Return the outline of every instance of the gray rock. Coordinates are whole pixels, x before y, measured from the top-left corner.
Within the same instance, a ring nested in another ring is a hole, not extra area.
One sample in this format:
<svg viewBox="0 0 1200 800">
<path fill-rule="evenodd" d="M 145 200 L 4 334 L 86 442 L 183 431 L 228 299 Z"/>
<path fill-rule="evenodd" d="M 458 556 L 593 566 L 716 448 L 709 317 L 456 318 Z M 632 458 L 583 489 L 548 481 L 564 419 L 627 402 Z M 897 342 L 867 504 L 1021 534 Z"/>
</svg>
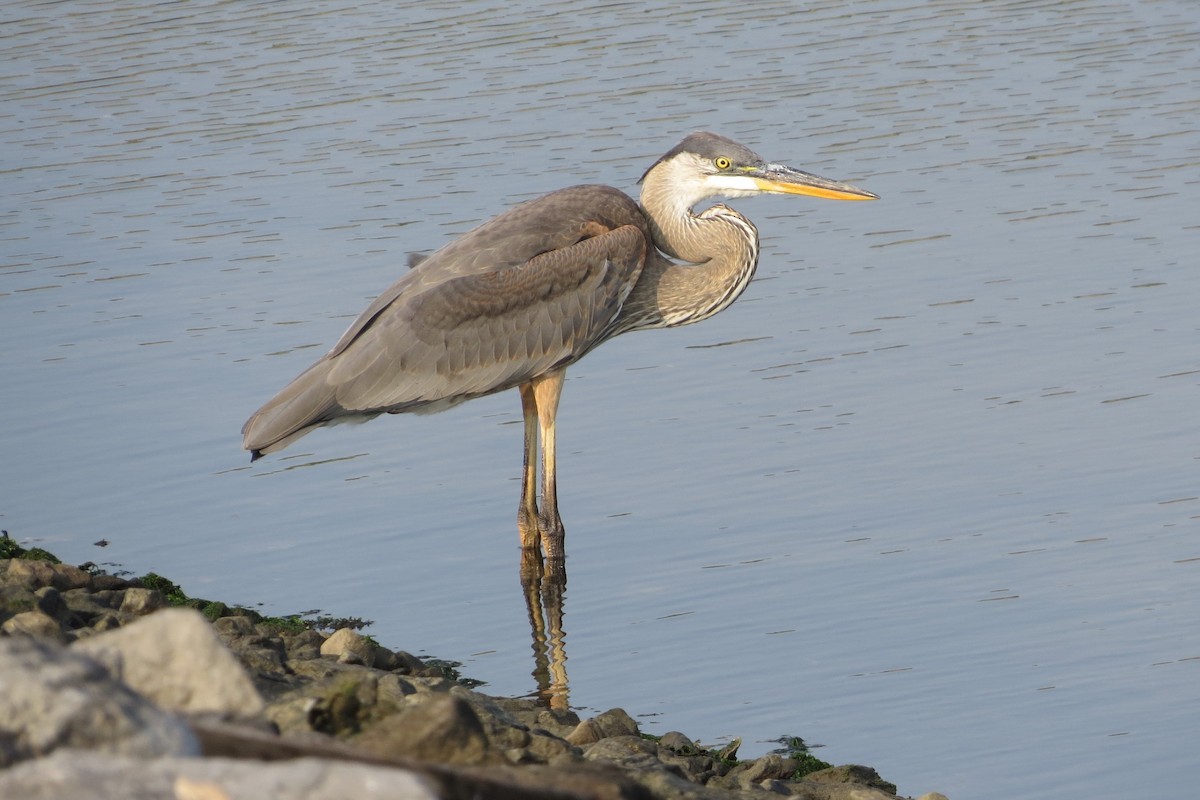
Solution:
<svg viewBox="0 0 1200 800">
<path fill-rule="evenodd" d="M 61 592 L 61 598 L 68 611 L 74 614 L 79 624 L 84 625 L 88 624 L 103 614 L 111 613 L 111 609 L 98 603 L 94 600 L 91 592 L 85 588 L 78 588 Z"/>
<path fill-rule="evenodd" d="M 125 800 L 263 800 L 346 800 L 437 800 L 442 796 L 428 778 L 410 770 L 312 758 L 267 763 L 222 758 L 138 760 L 86 752 L 74 752 L 26 763 L 0 773 L 0 797 L 27 800 L 78 800 L 82 798 L 121 798 Z"/>
<path fill-rule="evenodd" d="M 284 647 L 287 659 L 295 660 L 316 659 L 320 657 L 320 647 L 324 642 L 324 636 L 309 627 L 299 632 L 279 634 L 279 638 Z"/>
<path fill-rule="evenodd" d="M 874 769 L 864 766 L 851 764 L 832 767 L 805 775 L 805 780 L 811 782 L 842 784 L 850 784 L 871 787 L 893 796 L 898 788 L 893 784 L 882 779 Z"/>
<path fill-rule="evenodd" d="M 569 742 L 576 745 L 584 745 L 593 743 L 605 738 L 616 736 L 636 736 L 640 733 L 636 722 L 622 709 L 617 708 L 609 710 L 582 722 L 566 737 Z"/>
<path fill-rule="evenodd" d="M 247 616 L 224 616 L 215 620 L 212 624 L 217 633 L 221 636 L 222 640 L 228 644 L 226 637 L 234 639 L 249 636 L 258 636 L 258 631 L 252 619 Z"/>
<path fill-rule="evenodd" d="M 524 763 L 541 763 L 555 765 L 574 763 L 582 759 L 579 749 L 561 738 L 541 729 L 535 729 L 530 732 L 528 741 L 521 749 L 519 759 L 514 760 Z"/>
<path fill-rule="evenodd" d="M 265 626 L 256 625 L 248 616 L 226 616 L 214 620 L 213 627 L 222 643 L 231 650 L 251 673 L 262 675 L 274 675 L 286 672 L 284 664 L 287 658 L 287 649 L 282 639 L 264 632 Z M 320 634 L 312 633 L 320 639 Z"/>
<path fill-rule="evenodd" d="M 40 609 L 36 609 L 18 613 L 3 622 L 0 626 L 0 632 L 10 635 L 22 635 L 46 638 L 66 643 L 67 637 L 62 631 L 58 621 Z"/>
<path fill-rule="evenodd" d="M 314 735 L 303 737 L 280 737 L 241 724 L 198 722 L 196 726 L 207 757 L 233 757 L 265 761 L 306 758 L 333 759 L 403 768 L 420 773 L 440 788 L 439 796 L 445 800 L 654 800 L 650 794 L 615 768 L 599 764 L 574 763 L 565 769 L 541 765 L 517 766 L 501 764 L 476 766 L 435 765 L 404 758 L 384 758 L 368 754 L 349 744 Z"/>
<path fill-rule="evenodd" d="M 711 779 L 722 776 L 729 768 L 722 763 L 715 761 L 709 754 L 683 755 L 663 746 L 660 741 L 658 756 L 663 763 L 677 768 L 684 776 L 696 783 L 708 783 Z"/>
<path fill-rule="evenodd" d="M 87 633 L 90 635 L 96 633 L 102 633 L 119 628 L 122 624 L 121 620 L 115 615 L 110 613 L 102 613 L 93 620 L 90 627 L 78 631 L 77 638 L 85 638 L 82 634 Z"/>
<path fill-rule="evenodd" d="M 601 761 L 617 765 L 624 768 L 637 770 L 657 768 L 661 766 L 658 756 L 658 744 L 634 735 L 607 737 L 585 748 L 583 757 L 590 761 Z"/>
<path fill-rule="evenodd" d="M 20 637 L 0 638 L 0 767 L 62 748 L 93 748 L 104 752 L 149 757 L 169 755 L 194 755 L 199 747 L 184 723 L 113 679 L 98 662 L 51 641 Z M 0 792 L 0 797 L 23 797 L 20 793 Z"/>
<path fill-rule="evenodd" d="M 33 592 L 37 600 L 37 608 L 54 618 L 58 619 L 68 614 L 69 610 L 60 592 L 52 586 L 44 586 Z"/>
<path fill-rule="evenodd" d="M 37 560 L 9 559 L 0 562 L 0 567 L 4 572 L 4 580 L 6 584 L 24 586 L 32 590 L 44 586 L 51 586 L 60 591 L 89 587 L 91 580 L 91 575 L 85 571 L 70 565 Z"/>
<path fill-rule="evenodd" d="M 254 715 L 263 709 L 263 702 L 255 687 L 233 654 L 221 644 L 208 621 L 197 612 L 186 609 L 165 609 L 118 629 L 77 642 L 74 648 L 104 664 L 113 676 L 166 709 L 191 713 L 213 712 L 234 715 Z"/>
<path fill-rule="evenodd" d="M 896 795 L 874 788 L 852 783 L 842 784 L 803 780 L 796 782 L 787 783 L 791 797 L 801 800 L 896 800 Z"/>
<path fill-rule="evenodd" d="M 400 707 L 406 704 L 409 698 L 421 691 L 421 685 L 396 674 L 390 673 L 379 677 L 376 687 L 376 701 L 381 704 L 389 704 L 395 707 Z"/>
<path fill-rule="evenodd" d="M 393 673 L 386 673 L 357 665 L 341 664 L 327 657 L 313 660 L 288 660 L 287 665 L 293 672 L 288 677 L 289 685 L 283 687 L 281 675 L 271 676 L 282 689 L 270 693 L 264 716 L 286 734 L 300 734 L 314 731 L 336 736 L 346 736 L 358 733 L 380 717 L 404 708 L 415 696 L 446 692 L 428 684 L 445 682 L 403 678 Z"/>
<path fill-rule="evenodd" d="M 377 646 L 372 643 L 352 629 L 342 628 L 330 635 L 321 646 L 320 651 L 321 655 L 330 656 L 335 656 L 339 662 L 372 666 Z"/>
<path fill-rule="evenodd" d="M 776 754 L 768 754 L 751 763 L 747 770 L 740 775 L 739 779 L 745 784 L 755 785 L 763 782 L 787 777 L 795 768 L 793 763 L 788 769 L 789 761 Z"/>
<path fill-rule="evenodd" d="M 432 674 L 434 670 L 426 665 L 417 657 L 405 651 L 399 650 L 394 651 L 388 651 L 398 664 L 387 668 L 391 670 L 397 670 L 405 674 L 410 674 L 423 673 Z"/>
<path fill-rule="evenodd" d="M 546 708 L 536 701 L 528 698 L 510 698 L 492 697 L 458 686 L 450 686 L 450 693 L 463 698 L 473 706 L 486 725 L 490 720 L 499 726 L 519 728 L 535 734 L 541 732 L 563 739 L 578 726 L 580 721 L 577 715 L 568 710 Z M 489 727 L 489 737 L 493 729 Z"/>
<path fill-rule="evenodd" d="M 389 758 L 402 757 L 439 764 L 479 765 L 505 763 L 503 756 L 492 749 L 479 717 L 466 701 L 452 696 L 440 696 L 412 705 L 405 710 L 385 718 L 354 739 L 354 743 L 368 752 Z"/>
<path fill-rule="evenodd" d="M 0 582 L 0 620 L 19 612 L 33 609 L 39 605 L 39 600 L 33 589 L 23 585 Z M 0 570 L 7 570 L 4 566 L 7 562 L 0 561 Z M 0 581 L 4 581 L 4 576 L 0 576 Z"/>
<path fill-rule="evenodd" d="M 91 592 L 90 597 L 91 601 L 95 604 L 102 607 L 115 610 L 119 610 L 124 601 L 124 588 L 115 588 Z"/>
<path fill-rule="evenodd" d="M 413 656 L 402 651 L 394 651 L 382 646 L 376 646 L 372 667 L 376 669 L 389 672 L 396 671 L 402 674 L 412 674 L 426 671 L 425 665 Z"/>
<path fill-rule="evenodd" d="M 659 741 L 660 747 L 666 748 L 675 752 L 681 755 L 693 755 L 698 753 L 699 749 L 695 743 L 688 737 L 682 733 L 675 731 L 670 731 L 662 736 Z"/>
<path fill-rule="evenodd" d="M 290 668 L 296 675 L 315 680 L 323 680 L 339 675 L 343 676 L 361 674 L 368 672 L 370 668 L 357 664 L 344 663 L 330 658 L 319 658 L 299 660 L 289 660 L 288 664 Z"/>
<path fill-rule="evenodd" d="M 132 587 L 125 590 L 119 610 L 125 613 L 142 616 L 167 607 L 167 603 L 163 594 L 157 590 L 138 587 Z"/>
</svg>

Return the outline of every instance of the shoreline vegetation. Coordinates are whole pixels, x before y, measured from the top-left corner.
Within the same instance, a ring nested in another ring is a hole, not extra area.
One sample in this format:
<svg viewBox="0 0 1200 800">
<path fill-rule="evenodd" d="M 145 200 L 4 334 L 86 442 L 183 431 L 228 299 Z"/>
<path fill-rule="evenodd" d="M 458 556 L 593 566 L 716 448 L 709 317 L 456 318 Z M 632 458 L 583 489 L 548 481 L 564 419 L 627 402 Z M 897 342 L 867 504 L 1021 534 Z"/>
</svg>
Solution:
<svg viewBox="0 0 1200 800">
<path fill-rule="evenodd" d="M 582 720 L 570 709 L 525 698 L 491 697 L 457 673 L 456 664 L 387 649 L 359 631 L 371 624 L 359 618 L 265 616 L 251 609 L 190 597 L 174 582 L 153 572 L 136 578 L 110 575 L 92 564 L 69 566 L 44 549 L 22 547 L 5 533 L 0 546 L 0 720 L 0 796 L 47 800 L 81 797 L 168 798 L 179 800 L 290 800 L 426 798 L 692 798 L 726 800 L 787 796 L 816 800 L 890 800 L 897 788 L 866 766 L 827 764 L 811 754 L 800 737 L 785 738 L 780 749 L 755 760 L 737 760 L 737 741 L 719 750 L 702 748 L 681 732 L 648 735 L 619 707 Z M 934 792 L 921 800 L 945 800 Z"/>
</svg>

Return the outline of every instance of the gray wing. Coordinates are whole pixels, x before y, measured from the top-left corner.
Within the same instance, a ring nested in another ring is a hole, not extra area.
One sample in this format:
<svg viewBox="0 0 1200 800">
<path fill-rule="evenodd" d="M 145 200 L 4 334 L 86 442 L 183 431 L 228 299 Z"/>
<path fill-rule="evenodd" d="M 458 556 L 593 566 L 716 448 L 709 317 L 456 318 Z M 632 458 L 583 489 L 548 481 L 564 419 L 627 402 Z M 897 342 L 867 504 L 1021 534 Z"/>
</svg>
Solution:
<svg viewBox="0 0 1200 800">
<path fill-rule="evenodd" d="M 606 338 L 621 306 L 639 277 L 651 244 L 643 215 L 631 199 L 608 187 L 574 187 L 519 206 L 434 253 L 389 288 L 354 322 L 331 351 L 272 399 L 246 423 L 244 446 L 258 454 L 280 449 L 311 429 L 346 416 L 371 416 L 384 412 L 439 410 L 458 402 L 513 387 L 547 371 L 572 363 Z"/>
<path fill-rule="evenodd" d="M 454 402 L 509 388 L 581 357 L 600 341 L 635 282 L 645 259 L 645 239 L 636 227 L 624 227 L 536 257 L 523 264 L 498 271 L 456 278 L 411 297 L 402 295 L 331 359 L 327 379 L 341 408 L 353 411 L 403 411 L 432 402 Z"/>
</svg>

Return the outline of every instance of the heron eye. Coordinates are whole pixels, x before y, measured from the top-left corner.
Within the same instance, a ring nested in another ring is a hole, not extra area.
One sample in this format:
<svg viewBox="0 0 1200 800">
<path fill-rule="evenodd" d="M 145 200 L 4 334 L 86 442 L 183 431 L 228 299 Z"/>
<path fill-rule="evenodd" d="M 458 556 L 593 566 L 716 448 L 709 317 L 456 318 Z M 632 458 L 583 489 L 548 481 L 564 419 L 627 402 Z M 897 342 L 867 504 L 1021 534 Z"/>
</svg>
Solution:
<svg viewBox="0 0 1200 800">
<path fill-rule="evenodd" d="M 731 160 L 726 157 L 716 157 L 713 162 L 717 169 L 721 170 L 725 170 L 730 168 L 732 164 Z"/>
</svg>

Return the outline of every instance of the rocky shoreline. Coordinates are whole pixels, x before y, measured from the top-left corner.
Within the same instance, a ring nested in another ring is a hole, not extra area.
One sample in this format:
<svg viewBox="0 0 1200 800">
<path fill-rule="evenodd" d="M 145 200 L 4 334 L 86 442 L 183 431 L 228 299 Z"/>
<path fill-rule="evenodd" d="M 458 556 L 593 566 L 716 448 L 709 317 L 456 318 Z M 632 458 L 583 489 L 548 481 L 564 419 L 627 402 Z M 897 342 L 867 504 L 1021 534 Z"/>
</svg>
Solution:
<svg viewBox="0 0 1200 800">
<path fill-rule="evenodd" d="M 0 540 L 0 797 L 52 800 L 87 798 L 230 800 L 273 798 L 288 800 L 435 798 L 723 798 L 727 800 L 787 796 L 816 800 L 890 800 L 897 789 L 866 766 L 828 766 L 798 749 L 739 762 L 733 752 L 706 751 L 677 731 L 658 737 L 645 736 L 626 712 L 617 708 L 587 719 L 528 700 L 487 696 L 464 685 L 445 666 L 382 647 L 347 624 L 329 632 L 314 629 L 293 618 L 269 619 L 247 609 L 188 599 L 173 583 L 154 575 L 131 580 L 60 563 L 46 551 L 24 550 L 7 538 Z M 931 793 L 921 800 L 945 800 Z"/>
</svg>

